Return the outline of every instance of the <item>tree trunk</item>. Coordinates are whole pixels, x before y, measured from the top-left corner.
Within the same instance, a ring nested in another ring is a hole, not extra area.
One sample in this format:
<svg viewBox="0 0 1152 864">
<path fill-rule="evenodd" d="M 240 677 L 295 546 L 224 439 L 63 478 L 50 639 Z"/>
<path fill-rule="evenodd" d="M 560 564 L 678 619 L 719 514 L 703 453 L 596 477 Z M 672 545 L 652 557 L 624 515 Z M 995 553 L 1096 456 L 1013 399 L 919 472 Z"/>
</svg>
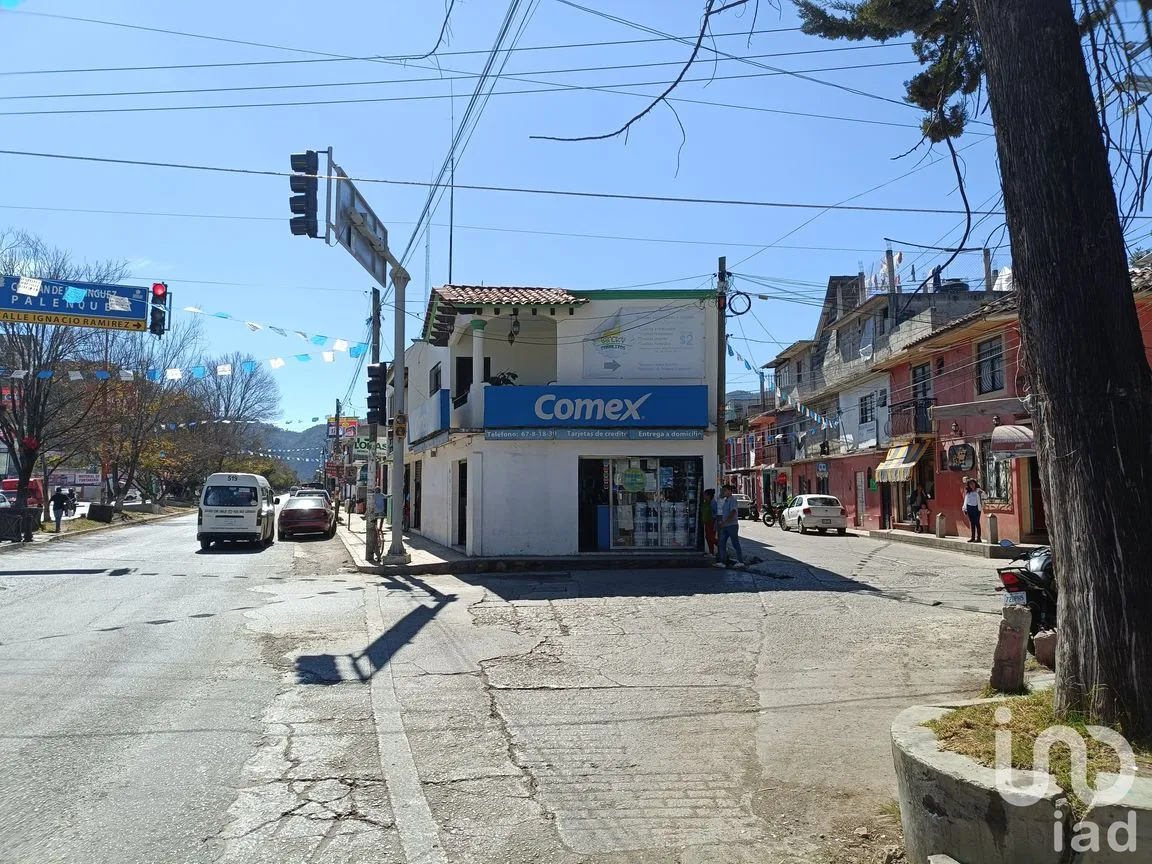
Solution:
<svg viewBox="0 0 1152 864">
<path fill-rule="evenodd" d="M 1131 739 L 1152 735 L 1152 532 L 1146 523 L 1152 513 L 1152 379 L 1143 347 L 1108 160 L 1072 8 L 1069 0 L 974 0 L 985 58 L 989 100 L 995 125 L 1008 228 L 1013 248 L 1013 278 L 1019 292 L 1022 341 L 1037 409 L 1033 411 L 1044 501 L 1059 582 L 1059 628 L 1056 699 L 1059 713 L 1082 711 L 1099 722 L 1119 725 Z"/>
</svg>

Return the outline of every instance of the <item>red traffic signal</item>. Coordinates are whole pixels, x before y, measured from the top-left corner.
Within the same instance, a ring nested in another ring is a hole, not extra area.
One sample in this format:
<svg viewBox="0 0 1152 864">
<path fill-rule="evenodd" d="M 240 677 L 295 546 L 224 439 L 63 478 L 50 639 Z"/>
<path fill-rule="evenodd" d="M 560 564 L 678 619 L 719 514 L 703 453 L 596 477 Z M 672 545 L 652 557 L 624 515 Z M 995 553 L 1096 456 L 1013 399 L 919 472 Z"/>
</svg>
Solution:
<svg viewBox="0 0 1152 864">
<path fill-rule="evenodd" d="M 152 295 L 155 300 L 163 300 L 166 296 L 168 288 L 167 283 L 158 282 L 152 284 Z"/>
</svg>

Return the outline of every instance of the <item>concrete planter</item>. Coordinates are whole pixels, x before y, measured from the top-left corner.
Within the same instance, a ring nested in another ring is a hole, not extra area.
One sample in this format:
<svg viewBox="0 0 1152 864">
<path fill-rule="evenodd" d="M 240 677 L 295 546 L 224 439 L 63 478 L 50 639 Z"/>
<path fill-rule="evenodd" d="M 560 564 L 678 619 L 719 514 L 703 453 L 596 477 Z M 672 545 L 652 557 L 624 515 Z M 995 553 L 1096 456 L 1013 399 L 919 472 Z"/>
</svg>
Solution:
<svg viewBox="0 0 1152 864">
<path fill-rule="evenodd" d="M 942 750 L 933 730 L 922 725 L 967 702 L 945 706 L 915 707 L 900 713 L 892 727 L 893 755 L 898 782 L 900 809 L 909 864 L 928 862 L 931 856 L 946 855 L 960 864 L 1058 864 L 1074 859 L 1079 864 L 1113 864 L 1152 860 L 1152 779 L 1138 777 L 1123 801 L 1111 806 L 1090 808 L 1081 826 L 1071 826 L 1070 808 L 1057 805 L 1066 796 L 1050 775 L 1032 771 L 1013 771 L 1013 784 L 1022 786 L 1034 780 L 1044 791 L 1033 805 L 1016 807 L 1005 800 L 996 787 L 996 771 L 960 754 Z M 1116 843 L 1109 842 L 1109 829 L 1120 822 L 1136 827 L 1129 838 L 1128 826 L 1113 831 Z M 1104 789 L 1113 779 L 1103 774 L 1097 782 Z M 1099 842 L 1092 844 L 1089 823 L 1095 827 Z"/>
</svg>

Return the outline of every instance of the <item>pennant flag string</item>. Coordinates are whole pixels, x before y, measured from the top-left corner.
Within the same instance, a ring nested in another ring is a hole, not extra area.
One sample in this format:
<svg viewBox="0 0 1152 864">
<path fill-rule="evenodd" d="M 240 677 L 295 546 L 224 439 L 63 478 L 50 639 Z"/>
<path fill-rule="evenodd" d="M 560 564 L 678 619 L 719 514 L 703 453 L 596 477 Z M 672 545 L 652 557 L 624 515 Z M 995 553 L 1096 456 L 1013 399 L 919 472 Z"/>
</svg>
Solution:
<svg viewBox="0 0 1152 864">
<path fill-rule="evenodd" d="M 301 330 L 281 327 L 254 321 L 247 321 L 236 317 L 230 313 L 224 312 L 209 313 L 197 306 L 193 305 L 182 308 L 186 312 L 241 323 L 254 333 L 266 329 L 286 338 L 290 332 L 311 345 L 323 347 L 328 344 L 330 336 L 309 333 Z M 357 340 L 350 340 L 342 338 L 334 338 L 330 350 L 343 352 L 360 344 Z"/>
</svg>

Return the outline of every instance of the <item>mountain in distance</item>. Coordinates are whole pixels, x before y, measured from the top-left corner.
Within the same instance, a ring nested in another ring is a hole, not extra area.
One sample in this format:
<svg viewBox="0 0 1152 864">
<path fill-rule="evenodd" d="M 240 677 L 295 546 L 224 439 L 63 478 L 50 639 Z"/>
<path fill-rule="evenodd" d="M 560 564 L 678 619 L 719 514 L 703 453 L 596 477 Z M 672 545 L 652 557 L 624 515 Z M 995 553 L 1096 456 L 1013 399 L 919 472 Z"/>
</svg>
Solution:
<svg viewBox="0 0 1152 864">
<path fill-rule="evenodd" d="M 311 481 L 316 470 L 322 466 L 321 459 L 327 444 L 327 424 L 319 424 L 300 431 L 288 430 L 268 424 L 260 424 L 258 428 L 263 447 L 273 452 L 275 456 L 288 465 L 302 481 Z"/>
</svg>

